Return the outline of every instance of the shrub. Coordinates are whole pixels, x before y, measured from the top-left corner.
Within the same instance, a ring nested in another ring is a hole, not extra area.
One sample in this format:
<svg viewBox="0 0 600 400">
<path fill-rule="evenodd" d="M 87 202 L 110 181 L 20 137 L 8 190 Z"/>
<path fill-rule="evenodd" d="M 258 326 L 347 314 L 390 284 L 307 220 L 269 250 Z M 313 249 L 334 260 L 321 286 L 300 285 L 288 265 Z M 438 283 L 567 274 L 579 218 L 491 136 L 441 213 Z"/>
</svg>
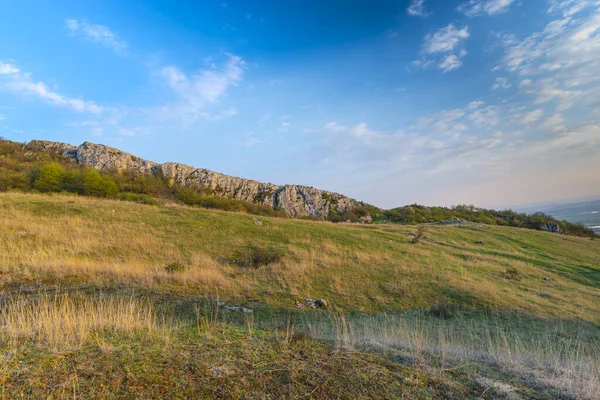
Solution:
<svg viewBox="0 0 600 400">
<path fill-rule="evenodd" d="M 119 193 L 117 198 L 122 201 L 129 201 L 149 205 L 159 205 L 159 202 L 155 199 L 145 194 L 131 193 Z"/>
<path fill-rule="evenodd" d="M 61 185 L 63 190 L 68 192 L 75 193 L 83 193 L 83 176 L 82 171 L 78 170 L 70 170 L 65 173 L 63 177 Z"/>
<path fill-rule="evenodd" d="M 513 267 L 510 267 L 506 269 L 505 273 L 505 277 L 508 279 L 514 280 L 518 281 L 521 280 L 521 275 L 517 269 Z"/>
<path fill-rule="evenodd" d="M 457 314 L 458 310 L 458 306 L 455 304 L 444 302 L 436 304 L 431 306 L 429 311 L 431 315 L 440 318 L 448 319 L 453 317 Z"/>
<path fill-rule="evenodd" d="M 63 177 L 65 173 L 64 168 L 59 164 L 55 162 L 44 165 L 41 167 L 38 174 L 36 174 L 33 188 L 41 192 L 56 192 L 60 190 Z"/>
<path fill-rule="evenodd" d="M 264 247 L 259 245 L 249 244 L 244 248 L 235 252 L 232 257 L 232 262 L 240 267 L 249 268 L 257 268 L 282 261 L 283 253 L 275 249 Z"/>
<path fill-rule="evenodd" d="M 23 190 L 25 191 L 30 189 L 29 180 L 25 172 L 15 171 L 0 169 L 0 191 L 7 191 L 13 189 Z"/>
<path fill-rule="evenodd" d="M 97 171 L 93 169 L 87 169 L 83 175 L 83 194 L 92 196 L 103 197 L 110 197 L 115 195 L 118 193 L 118 189 L 114 181 L 108 176 L 103 176 Z"/>
</svg>

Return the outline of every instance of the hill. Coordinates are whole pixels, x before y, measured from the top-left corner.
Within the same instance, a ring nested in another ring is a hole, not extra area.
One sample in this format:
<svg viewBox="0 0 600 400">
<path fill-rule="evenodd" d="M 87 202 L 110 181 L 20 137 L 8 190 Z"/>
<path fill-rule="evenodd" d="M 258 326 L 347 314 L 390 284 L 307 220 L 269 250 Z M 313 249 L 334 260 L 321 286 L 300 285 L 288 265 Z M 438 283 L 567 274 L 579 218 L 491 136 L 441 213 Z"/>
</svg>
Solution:
<svg viewBox="0 0 600 400">
<path fill-rule="evenodd" d="M 242 201 L 254 203 L 285 211 L 290 217 L 312 216 L 325 219 L 332 213 L 345 213 L 362 204 L 339 194 L 299 185 L 278 185 L 229 176 L 205 169 L 172 162 L 161 164 L 148 161 L 108 146 L 86 142 L 79 146 L 74 146 L 62 143 L 35 140 L 25 144 L 24 149 L 28 151 L 49 153 L 62 157 L 66 160 L 101 171 L 117 173 L 126 171 L 140 176 L 160 176 L 168 187 L 178 186 L 188 188 L 192 188 Z"/>
<path fill-rule="evenodd" d="M 544 207 L 539 208 L 539 210 L 558 219 L 565 220 L 578 224 L 582 224 L 586 227 L 600 234 L 600 200 L 589 201 L 572 203 L 567 203 Z"/>
<path fill-rule="evenodd" d="M 244 211 L 252 214 L 313 219 L 326 219 L 334 222 L 389 223 L 410 224 L 440 222 L 458 217 L 467 221 L 540 230 L 579 236 L 595 237 L 594 231 L 579 224 L 558 220 L 544 213 L 524 214 L 510 210 L 498 211 L 463 205 L 449 208 L 441 207 L 427 207 L 415 204 L 386 211 L 339 194 L 304 186 L 267 184 L 247 179 L 233 177 L 176 163 L 157 164 L 107 146 L 86 142 L 78 147 L 62 143 L 36 140 L 23 144 L 0 140 L 0 191 L 14 190 L 48 192 L 67 192 L 90 196 L 116 198 L 157 205 L 157 200 L 164 199 L 181 202 L 189 205 L 233 211 Z"/>
<path fill-rule="evenodd" d="M 600 348 L 600 241 L 508 227 L 471 224 L 429 226 L 341 224 L 265 217 L 187 207 L 172 203 L 148 205 L 75 196 L 0 193 L 0 335 L 4 336 L 0 374 L 0 392 L 10 397 L 83 396 L 157 397 L 278 398 L 402 398 L 595 398 L 600 394 L 598 352 Z M 323 299 L 329 308 L 312 311 L 306 299 Z M 250 308 L 251 313 L 230 311 L 223 306 Z"/>
</svg>

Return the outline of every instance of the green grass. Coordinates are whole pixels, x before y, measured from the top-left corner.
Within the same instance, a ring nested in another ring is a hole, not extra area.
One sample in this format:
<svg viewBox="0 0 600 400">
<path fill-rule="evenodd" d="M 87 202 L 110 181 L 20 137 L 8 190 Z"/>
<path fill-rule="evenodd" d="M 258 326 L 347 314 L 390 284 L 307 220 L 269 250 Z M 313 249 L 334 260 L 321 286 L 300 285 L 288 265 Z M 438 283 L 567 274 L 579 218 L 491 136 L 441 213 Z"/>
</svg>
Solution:
<svg viewBox="0 0 600 400">
<path fill-rule="evenodd" d="M 594 359 L 600 340 L 600 241 L 514 228 L 470 224 L 465 227 L 426 226 L 418 243 L 412 243 L 417 226 L 339 224 L 265 217 L 191 208 L 173 204 L 151 205 L 68 196 L 0 193 L 0 311 L 19 299 L 27 302 L 62 293 L 72 298 L 96 296 L 150 298 L 153 309 L 171 323 L 140 329 L 135 319 L 129 324 L 111 322 L 104 328 L 88 323 L 76 344 L 61 345 L 60 330 L 46 327 L 57 335 L 54 346 L 12 323 L 0 323 L 0 362 L 0 391 L 3 397 L 68 397 L 343 398 L 451 398 L 503 398 L 515 392 L 523 398 L 593 398 L 600 393 L 599 385 L 588 385 L 575 375 L 598 382 L 600 367 Z M 294 301 L 307 298 L 325 298 L 332 308 L 318 312 L 294 309 Z M 217 300 L 254 309 L 253 317 L 221 311 L 217 317 L 212 305 Z M 453 311 L 446 319 L 433 316 L 447 305 Z M 81 324 L 82 318 L 65 319 Z"/>
<path fill-rule="evenodd" d="M 75 197 L 1 194 L 0 268 L 13 276 L 20 273 L 19 282 L 41 282 L 53 284 L 117 283 L 179 293 L 216 292 L 227 300 L 242 302 L 258 298 L 273 307 L 290 308 L 296 299 L 322 297 L 343 310 L 373 312 L 426 309 L 435 303 L 453 302 L 464 309 L 516 311 L 531 315 L 600 322 L 600 241 L 503 227 L 480 228 L 476 224 L 467 227 L 427 226 L 422 240 L 413 245 L 411 235 L 418 228 L 407 226 L 361 225 L 265 218 L 257 226 L 252 215 L 202 210 L 176 206 L 152 206 Z M 275 262 L 248 268 L 234 260 L 254 248 L 262 249 Z M 523 279 L 518 281 L 506 278 L 507 268 L 515 268 Z M 167 274 L 164 268 L 175 263 L 185 266 L 184 271 Z M 0 285 L 15 285 L 15 280 L 0 279 Z"/>
</svg>

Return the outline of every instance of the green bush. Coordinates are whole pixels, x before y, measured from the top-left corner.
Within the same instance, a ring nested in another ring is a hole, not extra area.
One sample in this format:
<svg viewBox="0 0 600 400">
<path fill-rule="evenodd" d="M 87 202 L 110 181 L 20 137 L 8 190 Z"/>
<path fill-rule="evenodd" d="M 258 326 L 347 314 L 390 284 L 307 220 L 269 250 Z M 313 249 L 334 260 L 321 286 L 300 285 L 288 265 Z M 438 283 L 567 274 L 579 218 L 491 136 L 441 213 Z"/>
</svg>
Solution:
<svg viewBox="0 0 600 400">
<path fill-rule="evenodd" d="M 83 194 L 91 196 L 102 197 L 112 197 L 118 193 L 118 189 L 114 181 L 108 176 L 104 176 L 94 169 L 88 169 L 84 171 L 82 180 Z"/>
<path fill-rule="evenodd" d="M 63 167 L 59 164 L 55 162 L 52 162 L 41 167 L 38 174 L 36 174 L 34 179 L 33 188 L 41 192 L 55 192 L 60 191 L 63 178 L 65 171 Z"/>
<path fill-rule="evenodd" d="M 284 255 L 280 250 L 275 249 L 253 244 L 250 244 L 245 247 L 235 252 L 232 256 L 231 261 L 238 266 L 246 268 L 257 268 L 279 262 L 281 261 Z"/>
<path fill-rule="evenodd" d="M 157 205 L 160 203 L 156 199 L 149 196 L 145 194 L 131 193 L 119 193 L 117 198 L 122 201 L 129 201 L 149 205 Z"/>
<path fill-rule="evenodd" d="M 65 173 L 62 180 L 62 186 L 61 184 L 63 190 L 72 193 L 83 193 L 83 174 L 81 170 L 70 170 Z"/>
<path fill-rule="evenodd" d="M 30 189 L 30 183 L 26 172 L 18 171 L 14 171 L 6 169 L 0 169 L 0 191 L 7 191 L 13 189 L 21 190 L 26 191 Z"/>
</svg>

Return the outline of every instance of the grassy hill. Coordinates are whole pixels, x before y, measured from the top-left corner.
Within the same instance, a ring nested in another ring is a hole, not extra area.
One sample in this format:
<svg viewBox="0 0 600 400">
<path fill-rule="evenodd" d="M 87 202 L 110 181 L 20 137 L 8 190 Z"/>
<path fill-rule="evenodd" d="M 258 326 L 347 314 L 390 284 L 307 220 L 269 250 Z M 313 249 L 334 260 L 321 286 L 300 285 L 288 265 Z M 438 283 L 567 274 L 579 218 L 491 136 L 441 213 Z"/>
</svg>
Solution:
<svg viewBox="0 0 600 400">
<path fill-rule="evenodd" d="M 360 398 L 502 398 L 516 395 L 522 398 L 592 398 L 600 394 L 600 364 L 596 356 L 600 350 L 600 240 L 505 227 L 468 224 L 464 227 L 338 224 L 266 217 L 187 207 L 175 204 L 147 205 L 74 196 L 0 193 L 0 336 L 4 337 L 0 373 L 0 393 L 6 398 L 17 396 L 175 397 L 264 398 Z M 331 306 L 325 310 L 296 309 L 294 302 L 322 297 Z M 252 314 L 233 313 L 214 306 L 216 300 L 255 310 Z"/>
</svg>

